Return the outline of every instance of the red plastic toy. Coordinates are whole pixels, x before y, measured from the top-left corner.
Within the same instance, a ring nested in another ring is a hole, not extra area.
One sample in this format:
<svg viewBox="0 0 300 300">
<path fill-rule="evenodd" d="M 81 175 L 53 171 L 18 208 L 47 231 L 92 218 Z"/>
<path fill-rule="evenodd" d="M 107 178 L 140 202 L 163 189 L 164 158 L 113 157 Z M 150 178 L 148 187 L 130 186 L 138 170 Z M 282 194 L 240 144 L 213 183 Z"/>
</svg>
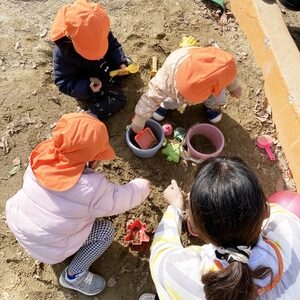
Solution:
<svg viewBox="0 0 300 300">
<path fill-rule="evenodd" d="M 147 127 L 142 130 L 134 137 L 135 139 L 135 140 L 142 150 L 143 149 L 149 149 L 153 147 L 154 145 L 158 143 L 158 142 L 152 131 L 149 127 Z"/>
<path fill-rule="evenodd" d="M 295 192 L 289 191 L 279 191 L 269 197 L 269 202 L 271 203 L 275 203 L 279 205 L 298 216 L 300 219 L 300 195 Z"/>
<path fill-rule="evenodd" d="M 137 245 L 141 245 L 143 241 L 144 242 L 149 242 L 150 238 L 147 235 L 145 231 L 147 230 L 147 225 L 143 223 L 138 219 L 136 219 L 128 223 L 127 224 L 127 233 L 124 239 L 125 242 L 129 244 Z"/>
</svg>

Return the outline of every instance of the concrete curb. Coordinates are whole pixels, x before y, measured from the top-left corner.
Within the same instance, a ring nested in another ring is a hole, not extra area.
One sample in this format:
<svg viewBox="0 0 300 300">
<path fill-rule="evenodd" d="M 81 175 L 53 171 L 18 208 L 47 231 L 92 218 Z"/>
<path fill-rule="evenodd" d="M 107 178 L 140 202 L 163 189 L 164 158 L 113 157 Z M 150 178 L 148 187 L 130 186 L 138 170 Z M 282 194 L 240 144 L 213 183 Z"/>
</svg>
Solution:
<svg viewBox="0 0 300 300">
<path fill-rule="evenodd" d="M 267 0 L 230 0 L 231 5 L 231 9 L 240 26 L 245 33 L 253 51 L 257 63 L 261 68 L 265 81 L 264 85 L 267 98 L 272 110 L 272 117 L 278 133 L 278 138 L 283 148 L 296 184 L 297 190 L 300 191 L 300 56 L 299 51 L 290 35 L 276 2 Z"/>
</svg>

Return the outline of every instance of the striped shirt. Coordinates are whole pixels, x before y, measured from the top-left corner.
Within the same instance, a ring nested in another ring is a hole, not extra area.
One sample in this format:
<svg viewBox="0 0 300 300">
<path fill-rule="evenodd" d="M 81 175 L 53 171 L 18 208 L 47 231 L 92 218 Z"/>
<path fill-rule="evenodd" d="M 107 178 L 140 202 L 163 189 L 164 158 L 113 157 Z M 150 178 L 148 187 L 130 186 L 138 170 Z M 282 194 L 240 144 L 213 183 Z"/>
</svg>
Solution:
<svg viewBox="0 0 300 300">
<path fill-rule="evenodd" d="M 156 231 L 151 249 L 150 264 L 151 273 L 160 300 L 198 300 L 205 299 L 205 295 L 201 279 L 202 275 L 210 271 L 214 271 L 227 266 L 227 262 L 218 260 L 215 255 L 215 246 L 208 244 L 201 246 L 191 246 L 184 248 L 181 243 L 180 239 L 182 222 L 182 212 L 171 205 L 167 209 Z M 254 270 L 257 266 L 264 265 L 272 268 L 274 278 L 271 286 L 271 279 L 267 278 L 263 280 L 255 280 L 256 285 L 259 287 L 257 291 L 257 299 L 264 299 L 268 300 L 283 299 L 287 300 L 300 299 L 300 220 L 294 215 L 276 205 L 271 204 L 271 216 L 263 225 L 263 231 L 257 244 L 252 250 L 252 254 L 249 260 L 249 267 Z"/>
</svg>

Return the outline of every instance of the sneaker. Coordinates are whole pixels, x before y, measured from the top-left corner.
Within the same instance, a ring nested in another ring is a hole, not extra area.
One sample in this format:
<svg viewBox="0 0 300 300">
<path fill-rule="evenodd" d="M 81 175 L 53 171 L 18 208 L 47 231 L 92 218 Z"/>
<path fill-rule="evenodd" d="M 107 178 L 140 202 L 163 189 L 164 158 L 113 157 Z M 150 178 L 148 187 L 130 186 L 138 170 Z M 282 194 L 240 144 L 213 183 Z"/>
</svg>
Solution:
<svg viewBox="0 0 300 300">
<path fill-rule="evenodd" d="M 155 294 L 147 293 L 143 293 L 139 298 L 139 300 L 155 300 L 156 295 Z"/>
<path fill-rule="evenodd" d="M 106 284 L 104 278 L 98 275 L 92 273 L 88 271 L 85 271 L 77 275 L 76 275 L 75 279 L 68 279 L 67 274 L 67 269 L 66 267 L 60 276 L 59 281 L 59 282 L 63 287 L 75 290 L 89 296 L 91 296 L 95 295 L 99 293 L 104 289 Z"/>
<path fill-rule="evenodd" d="M 158 121 L 162 121 L 167 115 L 168 110 L 164 108 L 161 106 L 159 106 L 157 110 L 154 113 L 152 117 L 154 120 Z"/>
<path fill-rule="evenodd" d="M 127 64 L 128 65 L 132 64 L 133 62 L 133 60 L 128 56 L 126 56 Z"/>
<path fill-rule="evenodd" d="M 217 123 L 221 121 L 222 117 L 222 112 L 220 108 L 215 108 L 213 109 L 205 107 L 207 106 L 202 106 L 204 107 L 204 111 L 208 119 L 211 123 Z"/>
</svg>

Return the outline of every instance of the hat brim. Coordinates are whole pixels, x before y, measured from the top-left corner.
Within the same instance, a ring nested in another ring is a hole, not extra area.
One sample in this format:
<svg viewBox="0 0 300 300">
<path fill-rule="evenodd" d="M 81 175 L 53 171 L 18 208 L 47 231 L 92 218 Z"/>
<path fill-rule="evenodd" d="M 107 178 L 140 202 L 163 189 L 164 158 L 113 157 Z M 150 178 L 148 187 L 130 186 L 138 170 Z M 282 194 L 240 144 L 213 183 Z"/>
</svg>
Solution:
<svg viewBox="0 0 300 300">
<path fill-rule="evenodd" d="M 66 6 L 61 7 L 58 12 L 53 22 L 53 24 L 51 28 L 50 38 L 52 42 L 54 42 L 65 36 L 66 36 L 67 32 L 66 31 L 65 19 L 65 15 L 67 11 L 68 7 L 68 5 L 64 5 Z"/>
<path fill-rule="evenodd" d="M 112 147 L 111 147 L 109 143 L 108 143 L 104 152 L 99 153 L 99 155 L 94 159 L 97 160 L 112 160 L 116 158 L 115 152 Z"/>
<path fill-rule="evenodd" d="M 59 162 L 54 159 L 52 155 L 48 155 L 49 151 L 48 152 L 49 148 L 53 147 L 53 139 L 51 139 L 38 144 L 35 148 L 31 153 L 30 158 L 30 165 L 38 183 L 45 188 L 55 191 L 64 191 L 69 189 L 73 187 L 77 182 L 82 174 L 83 170 L 85 167 L 85 163 L 82 163 L 66 168 L 62 165 L 59 167 Z"/>
</svg>

